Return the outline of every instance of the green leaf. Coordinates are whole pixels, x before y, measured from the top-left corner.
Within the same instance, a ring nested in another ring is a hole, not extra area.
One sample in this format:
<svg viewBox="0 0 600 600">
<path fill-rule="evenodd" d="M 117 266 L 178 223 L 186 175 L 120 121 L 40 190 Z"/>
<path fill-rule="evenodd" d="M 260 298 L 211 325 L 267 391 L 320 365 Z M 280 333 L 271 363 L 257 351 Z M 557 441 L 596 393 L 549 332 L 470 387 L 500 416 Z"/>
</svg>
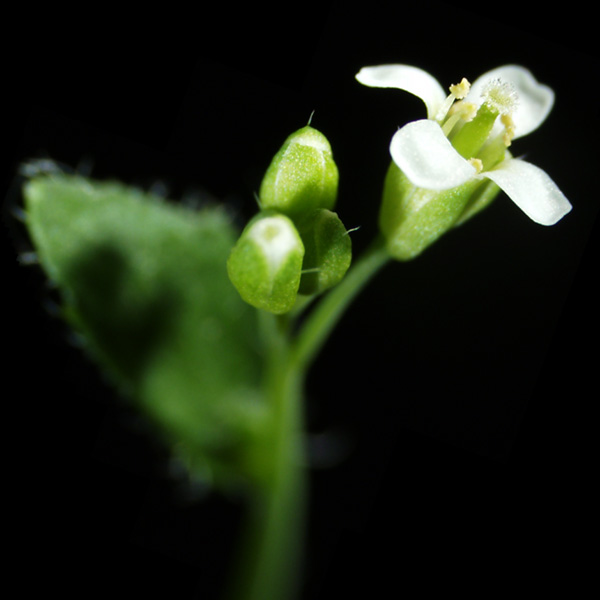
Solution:
<svg viewBox="0 0 600 600">
<path fill-rule="evenodd" d="M 197 211 L 173 204 L 117 183 L 95 182 L 75 175 L 40 175 L 25 183 L 24 194 L 28 229 L 44 270 L 62 292 L 65 318 L 87 340 L 90 353 L 126 395 L 131 396 L 156 425 L 163 438 L 194 473 L 224 483 L 253 477 L 260 466 L 253 462 L 252 441 L 259 438 L 267 420 L 264 402 L 259 390 L 261 367 L 255 312 L 242 301 L 227 278 L 226 261 L 237 234 L 223 211 L 215 207 Z"/>
</svg>

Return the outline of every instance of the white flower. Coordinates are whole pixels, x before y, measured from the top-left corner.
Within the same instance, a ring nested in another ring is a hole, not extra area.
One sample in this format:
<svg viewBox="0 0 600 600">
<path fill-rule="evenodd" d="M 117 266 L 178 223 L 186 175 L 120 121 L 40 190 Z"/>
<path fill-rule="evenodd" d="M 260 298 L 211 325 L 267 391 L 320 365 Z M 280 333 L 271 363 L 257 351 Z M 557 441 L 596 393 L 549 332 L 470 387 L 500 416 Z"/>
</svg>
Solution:
<svg viewBox="0 0 600 600">
<path fill-rule="evenodd" d="M 403 89 L 421 98 L 427 107 L 427 119 L 411 122 L 398 130 L 391 140 L 390 151 L 393 160 L 415 186 L 433 190 L 443 190 L 456 187 L 476 178 L 487 178 L 494 182 L 534 221 L 543 225 L 553 225 L 571 210 L 572 206 L 549 176 L 540 168 L 519 158 L 512 158 L 506 150 L 512 140 L 526 135 L 541 125 L 551 111 L 554 101 L 554 92 L 548 87 L 539 83 L 527 69 L 516 65 L 506 65 L 492 70 L 477 78 L 471 86 L 465 78 L 458 84 L 450 86 L 450 96 L 432 75 L 414 66 L 396 64 L 362 68 L 355 78 L 362 84 L 372 87 Z"/>
</svg>

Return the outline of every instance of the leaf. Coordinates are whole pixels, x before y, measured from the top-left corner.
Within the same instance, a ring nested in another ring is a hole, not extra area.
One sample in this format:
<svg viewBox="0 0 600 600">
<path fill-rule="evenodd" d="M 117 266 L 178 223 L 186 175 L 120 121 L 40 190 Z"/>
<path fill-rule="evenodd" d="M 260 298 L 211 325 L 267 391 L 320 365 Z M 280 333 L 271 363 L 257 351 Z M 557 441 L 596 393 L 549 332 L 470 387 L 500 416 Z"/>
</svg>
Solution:
<svg viewBox="0 0 600 600">
<path fill-rule="evenodd" d="M 217 484 L 252 477 L 257 467 L 253 462 L 252 442 L 260 437 L 267 414 L 260 391 L 261 362 L 255 311 L 243 302 L 227 278 L 226 261 L 237 234 L 221 208 L 213 207 L 197 211 L 167 202 L 118 183 L 91 181 L 78 176 L 56 174 L 36 176 L 25 184 L 24 193 L 28 229 L 44 270 L 62 292 L 65 319 L 86 338 L 91 356 L 107 371 L 122 392 L 131 397 L 158 427 L 163 438 L 194 473 L 217 478 Z"/>
</svg>

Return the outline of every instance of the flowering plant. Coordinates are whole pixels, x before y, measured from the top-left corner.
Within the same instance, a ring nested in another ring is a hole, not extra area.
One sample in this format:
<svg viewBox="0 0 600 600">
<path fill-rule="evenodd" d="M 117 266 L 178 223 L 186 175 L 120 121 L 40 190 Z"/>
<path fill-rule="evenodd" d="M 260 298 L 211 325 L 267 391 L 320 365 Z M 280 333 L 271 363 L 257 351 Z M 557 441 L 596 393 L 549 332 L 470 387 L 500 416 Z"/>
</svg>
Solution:
<svg viewBox="0 0 600 600">
<path fill-rule="evenodd" d="M 554 225 L 572 206 L 544 171 L 508 152 L 512 142 L 539 127 L 551 110 L 554 94 L 522 67 L 509 66 L 490 71 L 470 85 L 465 79 L 450 88 L 449 96 L 430 74 L 409 65 L 366 67 L 356 77 L 365 86 L 401 88 L 424 99 L 428 118 L 403 125 L 390 142 L 391 163 L 385 179 L 379 218 L 380 232 L 365 253 L 354 260 L 350 231 L 337 212 L 339 174 L 332 143 L 310 124 L 292 133 L 273 156 L 259 188 L 257 212 L 240 231 L 221 207 L 207 206 L 199 210 L 170 203 L 117 182 L 104 182 L 66 173 L 51 163 L 25 164 L 25 221 L 41 267 L 62 293 L 62 315 L 85 340 L 88 352 L 147 418 L 189 476 L 248 498 L 248 525 L 230 595 L 238 600 L 294 598 L 306 507 L 303 430 L 304 383 L 310 368 L 349 304 L 384 264 L 416 258 L 438 238 L 486 207 L 502 190 L 537 223 Z"/>
</svg>

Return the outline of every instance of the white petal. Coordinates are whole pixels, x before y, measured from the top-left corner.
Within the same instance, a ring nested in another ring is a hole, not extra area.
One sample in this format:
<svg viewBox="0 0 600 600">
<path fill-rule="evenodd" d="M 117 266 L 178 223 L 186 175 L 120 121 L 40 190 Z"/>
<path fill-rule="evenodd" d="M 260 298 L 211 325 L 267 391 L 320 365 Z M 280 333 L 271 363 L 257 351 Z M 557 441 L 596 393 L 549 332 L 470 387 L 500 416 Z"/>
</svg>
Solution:
<svg viewBox="0 0 600 600">
<path fill-rule="evenodd" d="M 493 79 L 499 79 L 512 84 L 515 88 L 518 98 L 518 105 L 512 116 L 515 126 L 515 138 L 523 137 L 538 128 L 545 120 L 553 107 L 555 94 L 552 89 L 538 82 L 530 71 L 519 65 L 506 65 L 489 71 L 476 79 L 472 85 L 467 100 L 472 102 L 479 103 L 481 93 L 487 82 Z"/>
<path fill-rule="evenodd" d="M 475 168 L 456 151 L 444 134 L 440 126 L 434 121 L 426 119 L 409 123 L 397 131 L 393 137 L 390 146 L 390 152 L 395 163 L 417 187 L 438 190 L 453 188 L 466 182 L 476 174 Z"/>
<path fill-rule="evenodd" d="M 510 159 L 504 161 L 495 168 L 482 174 L 496 183 L 511 199 L 522 210 L 534 221 L 542 225 L 553 225 L 571 210 L 572 206 L 554 182 L 543 170 L 536 166 L 520 159 Z"/>
<path fill-rule="evenodd" d="M 370 87 L 393 88 L 404 90 L 422 99 L 427 107 L 427 114 L 428 118 L 434 118 L 438 110 L 448 94 L 444 90 L 440 84 L 432 75 L 421 69 L 413 66 L 400 64 L 364 67 L 356 75 L 356 79 L 362 84 Z"/>
</svg>

